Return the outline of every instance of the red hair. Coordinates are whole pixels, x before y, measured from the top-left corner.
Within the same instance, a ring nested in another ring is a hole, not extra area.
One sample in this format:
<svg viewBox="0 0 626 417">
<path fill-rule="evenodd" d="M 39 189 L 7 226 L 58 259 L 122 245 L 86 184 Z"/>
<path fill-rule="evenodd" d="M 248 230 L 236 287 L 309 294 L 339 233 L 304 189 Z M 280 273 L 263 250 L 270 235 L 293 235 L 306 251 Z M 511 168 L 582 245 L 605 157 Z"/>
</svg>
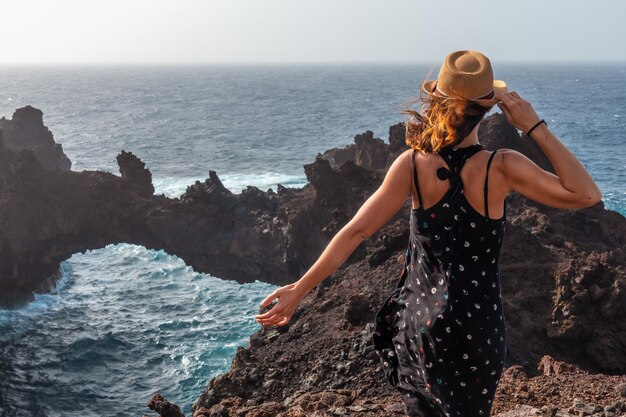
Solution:
<svg viewBox="0 0 626 417">
<path fill-rule="evenodd" d="M 408 102 L 400 113 L 409 115 L 406 125 L 406 143 L 414 149 L 423 150 L 427 152 L 436 152 L 445 147 L 451 146 L 466 137 L 484 117 L 491 107 L 486 107 L 471 100 L 453 97 L 432 97 L 420 89 L 420 97 Z M 420 102 L 424 108 L 423 114 L 410 108 L 414 104 Z"/>
</svg>

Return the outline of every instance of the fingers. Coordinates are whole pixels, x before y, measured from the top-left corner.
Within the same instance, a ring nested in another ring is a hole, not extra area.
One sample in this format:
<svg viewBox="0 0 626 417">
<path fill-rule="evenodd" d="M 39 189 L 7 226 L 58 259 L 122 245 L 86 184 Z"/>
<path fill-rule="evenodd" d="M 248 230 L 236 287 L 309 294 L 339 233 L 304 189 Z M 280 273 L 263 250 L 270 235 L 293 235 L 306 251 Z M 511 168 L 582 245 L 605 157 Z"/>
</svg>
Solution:
<svg viewBox="0 0 626 417">
<path fill-rule="evenodd" d="M 508 122 L 515 128 L 525 132 L 536 123 L 539 117 L 529 102 L 524 99 L 515 91 L 510 91 L 500 96 L 501 101 L 498 106 L 504 114 Z"/>
<path fill-rule="evenodd" d="M 274 298 L 278 298 L 280 294 L 279 291 L 279 289 L 277 289 L 270 294 L 260 303 L 260 307 L 265 307 L 271 303 L 271 302 Z"/>
<path fill-rule="evenodd" d="M 507 107 L 506 103 L 504 102 L 500 103 L 497 104 L 497 105 L 502 111 L 509 122 L 511 122 L 510 121 L 512 117 L 510 110 Z"/>
<path fill-rule="evenodd" d="M 275 314 L 282 313 L 282 307 L 277 304 L 272 308 L 269 311 L 259 315 L 255 315 L 256 320 L 257 319 L 264 320 L 269 318 L 275 315 Z"/>
<path fill-rule="evenodd" d="M 289 320 L 290 314 L 285 314 L 286 312 L 285 308 L 277 303 L 274 307 L 267 312 L 259 315 L 256 315 L 255 318 L 259 323 L 265 326 L 275 324 L 286 323 L 285 319 Z"/>
<path fill-rule="evenodd" d="M 515 91 L 509 91 L 511 92 L 507 92 L 500 96 L 501 101 L 509 105 L 516 103 L 518 104 L 526 101 Z"/>
<path fill-rule="evenodd" d="M 505 115 L 511 117 L 513 112 L 521 105 L 522 100 L 519 96 L 515 91 L 511 91 L 506 93 L 501 96 L 501 103 L 498 103 L 499 109 L 500 107 Z"/>
<path fill-rule="evenodd" d="M 514 106 L 514 104 L 510 96 L 506 94 L 505 94 L 500 97 L 501 99 L 500 103 L 497 103 L 497 105 L 501 110 L 505 116 L 509 123 L 512 123 L 512 110 Z"/>
<path fill-rule="evenodd" d="M 267 320 L 260 320 L 259 323 L 263 326 L 275 325 L 279 322 L 282 321 L 285 316 L 283 315 L 277 315 Z"/>
<path fill-rule="evenodd" d="M 285 314 L 284 312 L 280 312 L 266 319 L 257 320 L 264 326 L 273 325 L 284 325 L 290 320 L 291 316 L 290 314 Z"/>
<path fill-rule="evenodd" d="M 264 308 L 270 304 L 272 300 L 277 299 L 276 304 L 268 311 L 262 314 L 255 315 L 255 319 L 264 326 L 273 324 L 280 325 L 286 324 L 290 319 L 293 312 L 302 298 L 301 293 L 295 288 L 293 284 L 291 284 L 277 289 L 264 299 L 260 304 L 260 308 Z"/>
<path fill-rule="evenodd" d="M 281 326 L 287 324 L 289 320 L 289 317 L 287 316 L 281 316 L 283 317 L 282 320 L 279 318 L 277 318 L 271 321 L 261 323 L 263 327 L 272 326 L 270 325 Z"/>
<path fill-rule="evenodd" d="M 282 316 L 283 315 L 283 311 L 275 308 L 262 315 L 256 316 L 257 321 L 261 322 L 265 322 L 273 320 L 278 316 Z"/>
<path fill-rule="evenodd" d="M 500 98 L 502 102 L 508 105 L 511 105 L 515 100 L 516 102 L 517 97 L 512 94 L 514 92 L 508 92 L 501 95 Z"/>
</svg>

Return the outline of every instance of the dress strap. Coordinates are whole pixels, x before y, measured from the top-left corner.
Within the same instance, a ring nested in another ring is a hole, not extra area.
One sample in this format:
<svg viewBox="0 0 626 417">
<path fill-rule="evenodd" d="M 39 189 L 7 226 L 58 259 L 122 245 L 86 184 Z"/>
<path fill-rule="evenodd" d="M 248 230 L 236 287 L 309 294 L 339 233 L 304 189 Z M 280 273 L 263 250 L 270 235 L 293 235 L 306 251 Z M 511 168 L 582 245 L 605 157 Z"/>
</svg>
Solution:
<svg viewBox="0 0 626 417">
<path fill-rule="evenodd" d="M 412 161 L 413 175 L 414 183 L 419 202 L 420 208 L 423 208 L 423 205 L 421 195 L 419 188 L 418 180 L 416 162 L 415 164 L 415 159 L 416 149 L 414 149 L 413 152 L 412 157 Z"/>
<path fill-rule="evenodd" d="M 491 154 L 488 160 L 486 172 L 486 174 L 484 186 L 484 199 L 485 215 L 488 219 L 489 218 L 488 209 L 488 178 L 489 168 L 493 158 L 497 151 L 497 149 L 491 153 Z"/>
<path fill-rule="evenodd" d="M 450 146 L 440 149 L 438 152 L 444 160 L 451 175 L 458 174 L 468 159 L 476 153 L 485 148 L 479 143 L 460 148 L 453 148 Z M 450 176 L 438 173 L 438 177 L 443 180 Z"/>
</svg>

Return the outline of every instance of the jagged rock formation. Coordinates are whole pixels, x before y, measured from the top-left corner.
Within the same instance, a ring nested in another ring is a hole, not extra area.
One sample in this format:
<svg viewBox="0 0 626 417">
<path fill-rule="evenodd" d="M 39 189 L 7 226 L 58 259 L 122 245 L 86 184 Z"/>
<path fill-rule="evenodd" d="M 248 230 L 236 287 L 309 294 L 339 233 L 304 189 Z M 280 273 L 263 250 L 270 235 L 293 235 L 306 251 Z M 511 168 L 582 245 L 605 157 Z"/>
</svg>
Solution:
<svg viewBox="0 0 626 417">
<path fill-rule="evenodd" d="M 53 136 L 49 129 L 43 123 L 43 112 L 31 106 L 26 106 L 15 111 L 11 120 L 0 118 L 0 131 L 2 131 L 4 140 L 4 145 L 18 153 L 23 149 L 26 149 L 33 152 L 39 163 L 44 169 L 51 170 L 59 169 L 68 171 L 71 167 L 71 162 L 68 157 L 64 154 L 61 144 L 55 143 Z"/>
<path fill-rule="evenodd" d="M 225 188 L 213 170 L 205 181 L 190 185 L 178 199 L 154 194 L 150 172 L 136 155 L 122 151 L 117 159 L 121 176 L 105 172 L 68 170 L 63 157 L 39 156 L 43 146 L 29 135 L 37 134 L 46 143 L 41 117 L 14 117 L 8 133 L 1 123 L 0 165 L 0 303 L 13 306 L 25 302 L 33 291 L 46 291 L 58 276 L 59 263 L 75 253 L 119 242 L 133 243 L 175 254 L 196 270 L 240 282 L 263 280 L 280 285 L 293 282 L 307 270 L 331 239 L 381 183 L 387 166 L 405 149 L 403 124 L 392 125 L 388 145 L 369 132 L 357 136 L 349 148 L 327 151 L 305 166 L 308 184 L 298 190 L 279 186 L 277 192 L 250 187 L 236 195 Z M 624 374 L 626 367 L 625 278 L 626 220 L 621 214 L 605 209 L 603 203 L 584 209 L 551 209 L 514 194 L 509 195 L 506 234 L 501 260 L 502 290 L 509 337 L 507 368 L 519 364 L 530 376 L 537 372 L 535 365 L 547 354 L 592 373 Z M 363 398 L 380 403 L 385 396 L 397 402 L 396 393 L 385 384 L 369 339 L 373 315 L 398 280 L 408 233 L 408 212 L 410 201 L 387 225 L 361 245 L 338 271 L 309 295 L 288 326 L 273 330 L 262 330 L 250 338 L 250 347 L 238 349 L 231 371 L 211 380 L 195 409 L 241 404 L 250 407 L 285 410 L 300 403 L 325 401 L 366 408 Z M 555 172 L 536 144 L 510 127 L 500 113 L 485 118 L 478 133 L 486 149 L 505 147 L 520 150 L 545 169 Z M 33 145 L 33 150 L 6 140 L 7 135 Z"/>
</svg>

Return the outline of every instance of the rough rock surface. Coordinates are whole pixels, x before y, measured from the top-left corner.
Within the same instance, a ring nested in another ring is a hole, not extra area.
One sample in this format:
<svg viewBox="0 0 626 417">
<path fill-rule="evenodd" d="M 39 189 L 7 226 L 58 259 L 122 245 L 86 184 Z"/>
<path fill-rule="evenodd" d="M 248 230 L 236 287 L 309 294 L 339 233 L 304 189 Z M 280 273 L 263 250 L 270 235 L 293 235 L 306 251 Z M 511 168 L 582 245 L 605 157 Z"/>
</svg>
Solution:
<svg viewBox="0 0 626 417">
<path fill-rule="evenodd" d="M 77 253 L 122 241 L 174 253 L 198 271 L 245 283 L 258 279 L 281 285 L 293 282 L 307 270 L 335 233 L 348 221 L 382 181 L 387 166 L 405 149 L 403 124 L 392 125 L 388 145 L 367 132 L 358 136 L 349 148 L 327 151 L 305 166 L 308 184 L 298 190 L 278 186 L 277 192 L 250 187 L 236 195 L 225 188 L 213 170 L 205 181 L 193 184 L 177 199 L 154 194 L 150 172 L 134 154 L 122 151 L 117 159 L 122 176 L 96 171 L 75 172 L 45 161 L 35 150 L 41 148 L 31 136 L 47 131 L 40 117 L 18 118 L 9 135 L 22 138 L 21 143 L 34 143 L 32 151 L 7 140 L 7 130 L 0 124 L 4 139 L 0 145 L 0 185 L 0 304 L 16 306 L 26 301 L 33 291 L 47 291 L 59 275 L 59 263 Z M 501 380 L 494 413 L 541 413 L 541 407 L 561 407 L 553 415 L 581 400 L 581 414 L 603 405 L 606 416 L 623 406 L 626 362 L 625 283 L 626 218 L 605 208 L 602 202 L 585 209 L 553 209 L 533 202 L 514 192 L 508 197 L 507 230 L 501 260 L 502 292 L 509 337 L 507 372 L 520 377 Z M 286 327 L 262 329 L 250 337 L 250 346 L 238 348 L 230 371 L 212 379 L 194 407 L 196 414 L 256 416 L 267 415 L 402 415 L 403 409 L 395 390 L 387 385 L 370 341 L 374 314 L 398 280 L 408 236 L 408 212 L 411 202 L 407 197 L 406 210 L 401 210 L 388 224 L 361 245 L 339 270 L 309 294 Z M 554 171 L 535 143 L 508 125 L 500 113 L 485 118 L 478 133 L 486 149 L 506 147 L 521 151 L 547 170 Z M 533 407 L 516 411 L 515 404 Z M 561 396 L 549 392 L 559 387 Z"/>
<path fill-rule="evenodd" d="M 15 111 L 10 121 L 4 117 L 0 118 L 0 130 L 3 136 L 5 146 L 12 149 L 18 153 L 23 149 L 27 149 L 33 152 L 42 167 L 48 170 L 69 170 L 71 167 L 71 162 L 62 149 L 62 145 L 55 143 L 53 136 L 49 129 L 43 123 L 43 112 L 31 106 L 26 106 Z M 2 176 L 2 168 L 0 168 L 0 176 Z"/>
<path fill-rule="evenodd" d="M 246 417 L 269 416 L 283 417 L 300 416 L 359 416 L 364 417 L 405 416 L 405 408 L 400 399 L 387 389 L 379 389 L 380 383 L 372 375 L 383 370 L 373 365 L 369 376 L 360 370 L 355 373 L 354 359 L 358 354 L 355 349 L 354 354 L 338 358 L 327 368 L 327 388 L 311 387 L 311 374 L 318 373 L 325 359 L 316 359 L 312 362 L 301 361 L 297 358 L 291 358 L 295 367 L 307 364 L 312 370 L 298 379 L 290 379 L 298 376 L 284 374 L 285 361 L 271 370 L 271 374 L 262 373 L 257 364 L 264 359 L 271 361 L 264 352 L 259 355 L 238 352 L 233 365 L 240 368 L 237 377 L 232 371 L 219 377 L 213 381 L 229 380 L 231 387 L 230 395 L 214 403 L 202 403 L 208 399 L 204 395 L 193 408 L 193 417 L 236 416 Z M 569 417 L 574 416 L 617 417 L 626 415 L 626 376 L 612 376 L 585 372 L 573 365 L 558 361 L 546 354 L 537 368 L 545 373 L 534 376 L 529 376 L 521 365 L 513 365 L 505 369 L 497 392 L 491 415 L 497 417 Z M 245 396 L 240 393 L 254 389 L 253 395 Z M 244 366 L 248 368 L 245 374 L 241 373 Z M 325 378 L 316 375 L 317 380 Z M 247 349 L 253 350 L 253 345 Z"/>
</svg>

